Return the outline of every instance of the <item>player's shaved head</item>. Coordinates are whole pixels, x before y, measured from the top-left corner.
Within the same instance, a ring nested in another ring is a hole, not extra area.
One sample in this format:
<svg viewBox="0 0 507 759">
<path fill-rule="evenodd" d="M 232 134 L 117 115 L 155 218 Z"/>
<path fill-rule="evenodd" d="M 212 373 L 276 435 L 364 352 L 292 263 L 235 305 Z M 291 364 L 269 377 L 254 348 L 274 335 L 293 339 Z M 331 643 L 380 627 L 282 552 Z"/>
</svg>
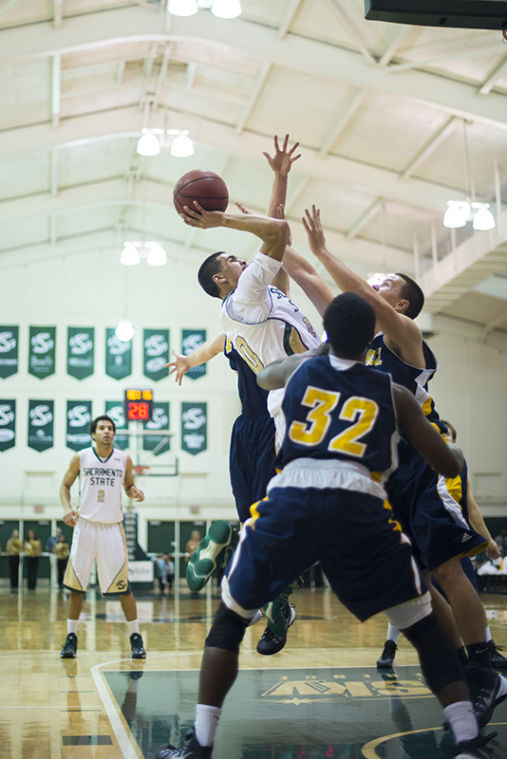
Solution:
<svg viewBox="0 0 507 759">
<path fill-rule="evenodd" d="M 220 258 L 223 254 L 223 252 L 219 251 L 208 256 L 201 265 L 198 271 L 198 279 L 199 283 L 206 293 L 213 297 L 221 298 L 217 284 L 213 279 L 214 275 L 221 271 L 222 263 Z"/>
<path fill-rule="evenodd" d="M 355 293 L 347 292 L 336 296 L 327 307 L 323 318 L 323 322 L 333 353 L 339 357 L 353 359 L 361 359 L 372 340 L 375 333 L 375 323 L 376 319 L 374 309 L 367 301 Z"/>
</svg>

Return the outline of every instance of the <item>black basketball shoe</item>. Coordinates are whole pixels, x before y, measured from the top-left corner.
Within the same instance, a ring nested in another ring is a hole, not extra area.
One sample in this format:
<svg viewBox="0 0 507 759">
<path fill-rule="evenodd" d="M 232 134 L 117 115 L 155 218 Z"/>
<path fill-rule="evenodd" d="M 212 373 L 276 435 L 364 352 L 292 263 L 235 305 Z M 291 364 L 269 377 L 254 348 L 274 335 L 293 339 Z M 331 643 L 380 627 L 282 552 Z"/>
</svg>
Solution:
<svg viewBox="0 0 507 759">
<path fill-rule="evenodd" d="M 289 627 L 293 624 L 296 617 L 296 613 L 294 607 L 287 602 L 286 598 L 281 595 L 273 602 L 264 607 L 265 613 L 268 623 L 263 634 L 259 640 L 256 649 L 259 654 L 266 655 L 272 655 L 277 653 L 283 649 L 287 641 L 287 632 Z"/>
<path fill-rule="evenodd" d="M 393 666 L 394 661 L 397 649 L 397 645 L 394 641 L 386 640 L 384 646 L 384 648 L 381 655 L 377 661 L 376 664 L 378 668 L 389 668 Z"/>
<path fill-rule="evenodd" d="M 61 649 L 60 654 L 60 658 L 75 658 L 77 651 L 77 635 L 74 633 L 68 633 L 66 637 L 65 642 Z"/>
<path fill-rule="evenodd" d="M 507 658 L 503 656 L 500 652 L 501 648 L 497 647 L 494 641 L 490 640 L 487 644 L 491 665 L 496 669 L 503 669 L 507 668 Z"/>
<path fill-rule="evenodd" d="M 475 739 L 461 742 L 457 744 L 454 754 L 455 759 L 493 759 L 495 756 L 491 742 L 495 737 L 497 733 L 493 733 L 486 736 L 482 735 L 477 736 Z"/>
<path fill-rule="evenodd" d="M 497 705 L 507 698 L 507 681 L 493 669 L 485 668 L 473 663 L 469 662 L 465 668 L 465 672 L 466 680 L 469 686 L 471 699 L 475 714 L 480 728 L 483 728 L 490 720 Z"/>
<path fill-rule="evenodd" d="M 192 731 L 192 734 L 186 745 L 180 748 L 179 749 L 171 745 L 160 747 L 155 755 L 154 759 L 211 759 L 213 746 L 208 747 L 204 747 L 199 744 L 195 736 L 195 731 Z"/>
<path fill-rule="evenodd" d="M 138 633 L 134 633 L 130 635 L 131 653 L 131 659 L 146 659 L 146 652 L 144 648 L 142 636 Z"/>
</svg>

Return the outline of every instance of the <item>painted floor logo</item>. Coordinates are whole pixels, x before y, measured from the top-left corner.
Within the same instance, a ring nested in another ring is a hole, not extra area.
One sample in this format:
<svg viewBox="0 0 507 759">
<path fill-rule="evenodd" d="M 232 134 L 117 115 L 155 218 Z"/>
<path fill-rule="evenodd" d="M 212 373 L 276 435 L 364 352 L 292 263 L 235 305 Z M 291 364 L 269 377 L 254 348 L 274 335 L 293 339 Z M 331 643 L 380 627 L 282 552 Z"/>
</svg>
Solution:
<svg viewBox="0 0 507 759">
<path fill-rule="evenodd" d="M 357 669 L 357 675 L 351 669 L 345 674 L 332 674 L 326 669 L 322 677 L 317 674 L 308 674 L 301 678 L 301 671 L 285 675 L 271 687 L 260 694 L 260 700 L 295 705 L 326 701 L 340 701 L 355 698 L 371 698 L 401 696 L 405 698 L 428 696 L 432 695 L 424 682 L 422 674 L 418 672 L 411 672 L 407 677 L 399 676 L 395 673 L 386 673 L 382 675 L 368 673 L 361 669 Z"/>
</svg>

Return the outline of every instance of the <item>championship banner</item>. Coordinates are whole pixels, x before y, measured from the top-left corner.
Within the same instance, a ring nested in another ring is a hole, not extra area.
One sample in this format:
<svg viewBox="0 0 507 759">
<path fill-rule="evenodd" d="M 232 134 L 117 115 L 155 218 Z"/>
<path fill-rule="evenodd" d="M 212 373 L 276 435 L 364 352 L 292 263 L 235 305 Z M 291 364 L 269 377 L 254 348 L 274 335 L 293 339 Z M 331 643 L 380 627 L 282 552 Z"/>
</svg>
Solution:
<svg viewBox="0 0 507 759">
<path fill-rule="evenodd" d="M 28 446 L 36 451 L 41 452 L 54 446 L 54 400 L 29 400 L 28 421 Z"/>
<path fill-rule="evenodd" d="M 182 334 L 181 351 L 183 355 L 187 355 L 202 346 L 202 345 L 206 340 L 206 329 L 201 329 L 197 330 L 183 329 Z M 190 369 L 185 376 L 191 379 L 196 379 L 206 375 L 206 362 Z"/>
<path fill-rule="evenodd" d="M 94 327 L 68 327 L 67 334 L 67 373 L 79 380 L 81 380 L 93 374 L 94 370 Z"/>
<path fill-rule="evenodd" d="M 0 400 L 0 452 L 9 449 L 15 445 L 15 427 L 16 405 L 16 401 L 14 400 Z"/>
<path fill-rule="evenodd" d="M 18 354 L 19 350 L 19 326 L 0 326 L 0 378 L 5 378 L 13 374 L 17 373 L 19 366 Z"/>
<path fill-rule="evenodd" d="M 56 334 L 56 327 L 50 327 L 30 326 L 29 331 L 29 373 L 36 377 L 43 379 L 55 373 L 55 356 Z"/>
<path fill-rule="evenodd" d="M 191 454 L 195 455 L 207 449 L 207 402 L 195 403 L 183 402 L 181 406 L 181 444 L 182 450 Z"/>
<path fill-rule="evenodd" d="M 143 435 L 143 450 L 148 451 L 152 451 L 154 455 L 160 455 L 170 449 L 170 438 L 166 435 L 156 434 L 156 431 L 169 431 L 169 402 L 154 402 L 152 419 L 144 424 L 144 430 L 154 430 L 154 435 Z"/>
<path fill-rule="evenodd" d="M 77 451 L 90 445 L 91 439 L 89 430 L 91 418 L 92 401 L 77 401 L 69 400 L 67 404 L 66 441 L 67 448 Z"/>
<path fill-rule="evenodd" d="M 163 366 L 169 362 L 169 329 L 143 329 L 143 372 L 145 376 L 155 381 L 157 381 L 168 376 L 169 370 Z"/>
<path fill-rule="evenodd" d="M 113 421 L 116 427 L 116 431 L 113 443 L 114 447 L 124 450 L 129 447 L 129 435 L 121 434 L 120 430 L 124 430 L 128 429 L 128 425 L 125 419 L 123 404 L 122 402 L 114 401 L 106 401 L 105 408 L 105 412 Z"/>
<path fill-rule="evenodd" d="M 105 359 L 106 374 L 111 377 L 118 380 L 128 376 L 132 373 L 132 341 L 120 341 L 115 334 L 115 328 L 106 328 L 106 361 Z"/>
</svg>

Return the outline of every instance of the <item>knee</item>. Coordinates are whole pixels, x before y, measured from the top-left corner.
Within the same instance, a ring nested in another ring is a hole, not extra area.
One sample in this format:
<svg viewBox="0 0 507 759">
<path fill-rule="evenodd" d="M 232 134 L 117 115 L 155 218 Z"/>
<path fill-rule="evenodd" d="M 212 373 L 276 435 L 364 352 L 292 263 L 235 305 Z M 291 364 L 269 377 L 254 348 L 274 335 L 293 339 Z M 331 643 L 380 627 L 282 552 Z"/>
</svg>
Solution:
<svg viewBox="0 0 507 759">
<path fill-rule="evenodd" d="M 206 647 L 214 647 L 231 651 L 237 654 L 244 636 L 248 622 L 233 611 L 229 609 L 221 602 L 216 614 L 212 627 L 206 639 L 205 643 Z"/>
<path fill-rule="evenodd" d="M 451 559 L 438 567 L 431 572 L 433 576 L 442 587 L 443 587 L 447 584 L 454 582 L 458 577 L 460 572 L 462 573 L 460 561 L 456 559 Z"/>
</svg>

